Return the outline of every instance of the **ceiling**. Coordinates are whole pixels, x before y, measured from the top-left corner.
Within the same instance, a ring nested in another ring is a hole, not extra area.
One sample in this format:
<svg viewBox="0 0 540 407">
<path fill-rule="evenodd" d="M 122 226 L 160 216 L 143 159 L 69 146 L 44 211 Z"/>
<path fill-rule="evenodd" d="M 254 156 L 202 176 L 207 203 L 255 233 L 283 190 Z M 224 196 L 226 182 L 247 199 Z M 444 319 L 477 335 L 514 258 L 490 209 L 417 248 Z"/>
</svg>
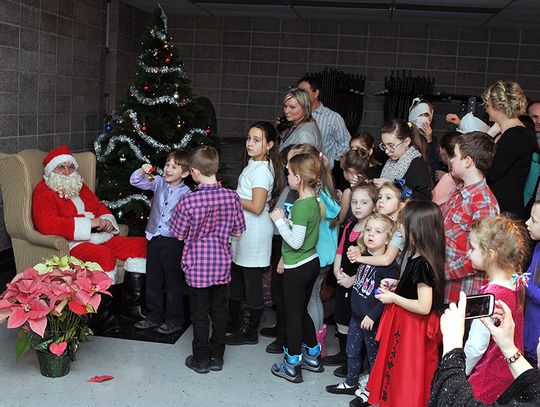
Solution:
<svg viewBox="0 0 540 407">
<path fill-rule="evenodd" d="M 402 23 L 411 23 L 456 25 L 476 27 L 494 27 L 540 29 L 540 0 L 158 0 L 168 15 L 229 16 L 260 17 L 271 17 L 297 19 L 332 19 Z M 123 2 L 146 12 L 150 12 L 156 7 L 156 0 L 122 0 Z"/>
</svg>

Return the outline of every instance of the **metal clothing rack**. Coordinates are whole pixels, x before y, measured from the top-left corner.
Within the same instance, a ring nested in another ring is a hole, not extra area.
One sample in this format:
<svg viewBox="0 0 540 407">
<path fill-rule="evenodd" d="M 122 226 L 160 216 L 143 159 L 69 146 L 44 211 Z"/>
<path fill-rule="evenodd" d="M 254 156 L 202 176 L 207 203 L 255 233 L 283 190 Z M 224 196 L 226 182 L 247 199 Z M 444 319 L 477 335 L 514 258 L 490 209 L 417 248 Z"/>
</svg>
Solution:
<svg viewBox="0 0 540 407">
<path fill-rule="evenodd" d="M 348 129 L 351 134 L 355 133 L 360 126 L 363 114 L 366 76 L 351 74 L 347 74 L 342 71 L 326 68 L 323 72 L 307 74 L 318 80 L 321 86 L 320 100 L 326 106 L 339 113 L 343 118 Z"/>
<path fill-rule="evenodd" d="M 390 76 L 385 77 L 385 90 L 376 94 L 376 95 L 385 97 L 383 106 L 384 120 L 387 121 L 397 117 L 407 120 L 408 115 L 408 111 L 414 97 L 422 97 L 429 100 L 429 96 L 433 95 L 435 79 L 426 77 L 416 76 L 412 76 L 411 71 L 392 71 Z"/>
</svg>

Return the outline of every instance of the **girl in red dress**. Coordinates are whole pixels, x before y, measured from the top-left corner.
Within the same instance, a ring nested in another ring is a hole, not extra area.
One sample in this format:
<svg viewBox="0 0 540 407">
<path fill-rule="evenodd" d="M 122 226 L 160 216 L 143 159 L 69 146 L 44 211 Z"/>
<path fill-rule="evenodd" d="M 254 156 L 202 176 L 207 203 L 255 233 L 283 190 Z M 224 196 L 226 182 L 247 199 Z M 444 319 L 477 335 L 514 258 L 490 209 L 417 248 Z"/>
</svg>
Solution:
<svg viewBox="0 0 540 407">
<path fill-rule="evenodd" d="M 472 226 L 470 237 L 470 247 L 468 254 L 474 268 L 478 270 L 485 270 L 489 283 L 480 289 L 480 294 L 493 293 L 496 300 L 501 300 L 507 304 L 512 313 L 512 317 L 515 323 L 514 342 L 520 351 L 523 352 L 523 303 L 524 297 L 523 288 L 522 271 L 528 258 L 529 246 L 527 233 L 521 222 L 506 216 L 501 215 L 484 219 Z M 466 359 L 466 371 L 476 399 L 486 404 L 492 404 L 497 400 L 513 381 L 513 377 L 502 353 L 491 337 L 488 330 L 480 320 L 474 320 L 471 325 L 469 336 L 464 348 Z"/>
<path fill-rule="evenodd" d="M 369 404 L 381 406 L 420 407 L 428 404 L 432 378 L 437 366 L 438 346 L 440 342 L 439 319 L 438 312 L 442 304 L 443 293 L 445 249 L 442 213 L 436 203 L 425 201 L 411 201 L 402 209 L 402 225 L 405 238 L 405 253 L 409 256 L 404 270 L 399 281 L 390 279 L 383 279 L 376 298 L 386 305 L 380 323 L 376 338 L 379 342 L 379 350 L 367 386 L 370 395 L 368 400 Z"/>
</svg>

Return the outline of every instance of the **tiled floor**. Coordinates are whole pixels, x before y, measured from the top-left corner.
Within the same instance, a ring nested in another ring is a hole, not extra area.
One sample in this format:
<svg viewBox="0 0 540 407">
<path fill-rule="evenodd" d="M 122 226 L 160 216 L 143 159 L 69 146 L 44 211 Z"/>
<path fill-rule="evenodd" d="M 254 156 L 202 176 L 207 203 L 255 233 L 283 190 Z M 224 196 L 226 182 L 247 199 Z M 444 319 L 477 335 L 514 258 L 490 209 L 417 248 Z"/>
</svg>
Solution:
<svg viewBox="0 0 540 407">
<path fill-rule="evenodd" d="M 173 345 L 96 337 L 90 343 L 82 344 L 78 354 L 78 361 L 72 364 L 70 373 L 62 378 L 50 379 L 40 375 L 36 354 L 30 350 L 19 363 L 15 361 L 16 330 L 8 330 L 4 323 L 0 328 L 0 407 L 21 406 L 141 406 L 150 407 L 173 406 L 254 406 L 258 407 L 313 406 L 347 406 L 351 396 L 331 395 L 324 390 L 325 385 L 338 383 L 339 379 L 332 375 L 333 367 L 320 374 L 305 371 L 303 384 L 293 384 L 274 377 L 270 372 L 270 364 L 279 360 L 279 356 L 266 353 L 264 349 L 271 339 L 262 337 L 258 345 L 235 347 L 226 347 L 224 371 L 200 375 L 186 368 L 183 361 L 191 352 L 191 328 Z M 115 379 L 102 383 L 88 383 L 87 380 L 96 375 L 112 375 Z M 331 353 L 335 353 L 337 345 L 330 330 L 327 342 Z"/>
</svg>

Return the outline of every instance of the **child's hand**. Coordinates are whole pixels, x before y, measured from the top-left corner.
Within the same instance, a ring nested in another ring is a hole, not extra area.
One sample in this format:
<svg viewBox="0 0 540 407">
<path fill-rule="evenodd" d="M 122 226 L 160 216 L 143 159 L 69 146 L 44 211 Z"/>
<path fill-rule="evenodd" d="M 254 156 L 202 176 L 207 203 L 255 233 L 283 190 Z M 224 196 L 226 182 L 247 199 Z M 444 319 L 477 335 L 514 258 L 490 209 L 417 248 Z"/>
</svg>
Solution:
<svg viewBox="0 0 540 407">
<path fill-rule="evenodd" d="M 397 286 L 398 280 L 389 278 L 385 278 L 381 280 L 381 283 L 379 289 L 381 292 L 385 291 L 389 291 L 393 292 L 395 291 Z"/>
<path fill-rule="evenodd" d="M 343 196 L 343 192 L 341 190 L 337 189 L 336 191 L 336 195 L 337 195 L 339 201 L 341 201 Z"/>
<path fill-rule="evenodd" d="M 432 137 L 433 131 L 430 125 L 427 121 L 424 121 L 421 126 L 419 130 L 421 134 L 425 137 L 428 142 L 430 142 L 432 141 Z"/>
<path fill-rule="evenodd" d="M 374 323 L 374 322 L 371 318 L 366 315 L 362 321 L 361 322 L 360 327 L 365 330 L 370 331 L 373 329 Z"/>
<path fill-rule="evenodd" d="M 358 182 L 359 180 L 359 175 L 357 174 L 350 174 L 350 184 L 351 188 L 355 186 Z"/>
<path fill-rule="evenodd" d="M 361 255 L 359 248 L 355 246 L 350 246 L 347 251 L 347 256 L 350 262 L 354 263 L 359 262 L 358 258 L 362 256 Z"/>
<path fill-rule="evenodd" d="M 340 269 L 334 269 L 334 274 L 336 278 L 336 281 L 341 278 L 342 278 L 343 272 L 343 268 L 338 268 Z"/>
<path fill-rule="evenodd" d="M 276 270 L 278 274 L 283 274 L 284 272 L 284 260 L 282 256 L 281 256 L 277 266 L 277 270 Z"/>
<path fill-rule="evenodd" d="M 435 175 L 435 179 L 436 181 L 440 181 L 447 173 L 444 171 L 440 170 L 436 170 Z"/>
<path fill-rule="evenodd" d="M 375 178 L 374 177 L 373 182 L 377 188 L 379 188 L 385 183 L 390 182 L 390 180 L 382 178 Z"/>
<path fill-rule="evenodd" d="M 348 274 L 343 273 L 342 274 L 341 278 L 337 280 L 338 284 L 345 288 L 349 288 L 352 287 L 355 281 L 356 277 L 355 275 L 351 276 L 346 275 Z"/>
<path fill-rule="evenodd" d="M 281 219 L 285 217 L 285 215 L 284 211 L 280 208 L 275 208 L 270 214 L 270 216 L 273 222 L 275 222 L 279 219 Z"/>
<path fill-rule="evenodd" d="M 380 288 L 379 290 L 379 294 L 375 294 L 375 298 L 382 302 L 384 304 L 391 304 L 394 302 L 396 295 L 393 291 L 385 290 Z"/>
<path fill-rule="evenodd" d="M 454 124 L 454 125 L 459 127 L 461 120 L 460 119 L 456 114 L 450 113 L 446 115 L 446 121 Z"/>
<path fill-rule="evenodd" d="M 141 171 L 142 169 L 143 173 L 148 174 L 150 173 L 153 167 L 151 164 L 146 163 L 141 166 Z"/>
</svg>

